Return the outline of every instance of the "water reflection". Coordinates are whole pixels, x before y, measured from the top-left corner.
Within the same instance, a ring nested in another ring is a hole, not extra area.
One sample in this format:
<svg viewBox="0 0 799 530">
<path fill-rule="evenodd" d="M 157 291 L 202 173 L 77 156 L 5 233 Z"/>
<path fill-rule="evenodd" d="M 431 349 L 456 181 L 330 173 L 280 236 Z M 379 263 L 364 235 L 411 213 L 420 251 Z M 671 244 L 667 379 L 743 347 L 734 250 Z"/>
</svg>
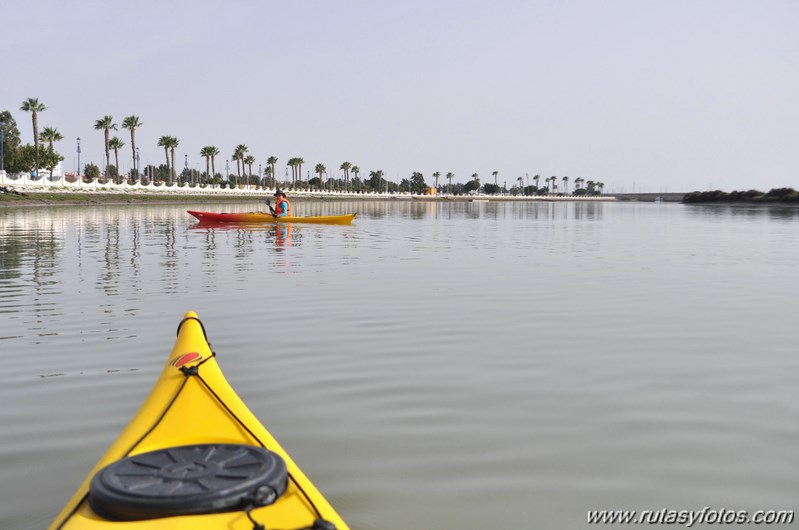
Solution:
<svg viewBox="0 0 799 530">
<path fill-rule="evenodd" d="M 0 209 L 0 354 L 5 366 L 0 402 L 8 403 L 0 438 L 0 477 L 0 526 L 30 530 L 51 519 L 113 434 L 131 416 L 161 366 L 178 317 L 188 308 L 199 311 L 235 385 L 277 431 L 357 528 L 490 528 L 519 526 L 532 513 L 556 528 L 579 528 L 587 505 L 685 505 L 700 497 L 717 505 L 791 504 L 799 486 L 791 465 L 797 439 L 794 317 L 797 252 L 797 209 L 707 208 L 674 204 L 414 201 L 298 203 L 303 216 L 359 212 L 353 226 L 275 225 L 198 227 L 185 208 L 251 211 L 255 204 Z M 495 512 L 485 510 L 486 483 L 505 501 Z M 290 302 L 275 312 L 272 296 L 276 289 Z M 335 449 L 338 459 L 319 449 L 319 439 Z M 428 506 L 435 496 L 434 507 L 422 513 L 401 506 Z M 46 482 L 32 468 L 52 470 Z"/>
<path fill-rule="evenodd" d="M 438 202 L 422 201 L 413 201 L 413 200 L 406 204 L 409 213 L 409 217 L 414 220 L 418 220 L 428 218 L 437 218 Z"/>
<path fill-rule="evenodd" d="M 300 249 L 308 233 L 315 240 L 328 234 L 340 234 L 346 237 L 347 230 L 272 224 L 249 226 L 232 225 L 198 226 L 193 218 L 185 214 L 185 206 L 160 205 L 0 209 L 0 313 L 25 314 L 23 327 L 38 328 L 45 320 L 50 321 L 67 316 L 80 321 L 81 315 L 95 310 L 110 317 L 96 321 L 109 326 L 115 314 L 129 315 L 142 310 L 145 298 L 173 297 L 187 291 L 215 292 L 236 285 L 246 285 L 251 276 L 269 267 L 288 270 L 294 265 L 289 259 L 277 257 Z M 317 204 L 303 203 L 303 211 L 310 215 L 330 215 L 354 210 L 354 205 L 346 203 Z M 93 309 L 83 305 L 82 301 L 94 298 L 100 300 Z M 17 337 L 12 329 L 2 329 L 0 337 Z M 252 210 L 248 205 L 232 205 L 233 209 Z M 122 298 L 123 302 L 113 302 L 112 298 Z M 230 204 L 219 209 L 230 209 Z"/>
<path fill-rule="evenodd" d="M 602 218 L 604 208 L 605 204 L 601 202 L 575 202 L 573 205 L 574 218 L 578 220 L 598 220 Z"/>
<path fill-rule="evenodd" d="M 278 250 L 283 250 L 288 248 L 292 245 L 291 239 L 292 229 L 292 225 L 278 225 L 275 230 L 275 244 Z"/>
<path fill-rule="evenodd" d="M 368 217 L 378 219 L 389 217 L 397 217 L 414 220 L 466 218 L 474 220 L 481 219 L 522 219 L 545 220 L 550 219 L 571 220 L 598 220 L 602 218 L 605 203 L 600 201 L 580 202 L 529 201 L 516 203 L 505 201 L 431 200 L 413 200 L 398 199 L 391 201 L 364 202 L 357 206 L 362 218 Z"/>
<path fill-rule="evenodd" d="M 186 264 L 182 261 L 187 247 L 199 246 L 202 250 L 200 256 L 205 270 L 218 270 L 217 254 L 229 248 L 236 259 L 233 272 L 250 273 L 258 268 L 257 254 L 264 250 L 264 244 L 274 252 L 285 252 L 302 245 L 304 236 L 318 233 L 316 228 L 290 225 L 227 225 L 201 226 L 186 214 L 184 206 L 121 206 L 44 209 L 8 209 L 0 214 L 0 279 L 20 279 L 21 271 L 29 265 L 32 285 L 42 288 L 57 268 L 72 267 L 78 279 L 94 285 L 107 296 L 118 296 L 123 283 L 136 285 L 154 271 L 161 275 L 170 290 L 180 283 Z M 605 206 L 602 202 L 553 203 L 544 201 L 523 203 L 491 202 L 394 200 L 390 201 L 298 201 L 304 215 L 334 215 L 359 211 L 361 220 L 391 218 L 416 221 L 464 219 L 479 220 L 518 219 L 540 221 L 600 220 Z M 775 219 L 795 219 L 797 209 L 768 209 L 752 208 L 731 214 L 729 209 L 722 210 L 730 215 L 767 215 Z M 252 211 L 252 204 L 228 204 L 205 208 L 228 211 Z M 691 215 L 720 215 L 720 208 L 693 207 Z M 345 240 L 358 232 L 344 231 L 337 236 Z"/>
<path fill-rule="evenodd" d="M 188 230 L 205 234 L 205 252 L 211 252 L 216 250 L 216 233 L 234 233 L 235 247 L 238 251 L 237 256 L 241 257 L 252 251 L 256 242 L 262 240 L 268 243 L 273 243 L 276 250 L 283 251 L 293 246 L 300 246 L 302 239 L 302 229 L 290 223 L 286 224 L 258 223 L 247 224 L 237 223 L 195 223 Z"/>
</svg>

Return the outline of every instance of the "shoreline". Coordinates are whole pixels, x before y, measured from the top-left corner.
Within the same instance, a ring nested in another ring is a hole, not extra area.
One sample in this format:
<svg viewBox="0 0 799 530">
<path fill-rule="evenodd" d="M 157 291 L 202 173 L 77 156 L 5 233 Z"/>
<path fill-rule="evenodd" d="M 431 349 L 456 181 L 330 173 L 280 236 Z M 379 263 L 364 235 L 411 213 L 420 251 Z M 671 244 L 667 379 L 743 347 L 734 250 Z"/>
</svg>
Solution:
<svg viewBox="0 0 799 530">
<path fill-rule="evenodd" d="M 122 205 L 159 203 L 164 204 L 180 204 L 188 202 L 206 204 L 223 204 L 249 202 L 262 204 L 264 196 L 271 196 L 271 190 L 264 190 L 263 194 L 206 194 L 150 192 L 106 192 L 22 191 L 0 186 L 0 209 L 29 207 Z M 299 192 L 289 197 L 293 202 L 314 201 L 365 201 L 474 202 L 478 203 L 495 202 L 655 202 L 654 198 L 660 194 L 635 194 L 606 195 L 589 197 L 559 196 L 492 196 L 488 195 L 468 196 L 454 196 L 440 195 L 436 196 L 412 195 L 350 194 L 307 192 Z M 686 204 L 690 206 L 778 208 L 799 208 L 799 203 L 773 201 L 723 201 L 685 202 L 680 199 L 684 194 L 663 194 L 662 202 Z"/>
<path fill-rule="evenodd" d="M 154 203 L 172 204 L 189 202 L 204 203 L 262 202 L 264 196 L 271 197 L 271 190 L 264 190 L 263 194 L 214 194 L 123 192 L 65 192 L 59 191 L 25 192 L 0 187 L 0 208 L 36 206 L 115 205 Z M 450 201 L 457 202 L 519 201 L 538 202 L 602 202 L 617 201 L 615 196 L 576 197 L 564 196 L 469 196 L 375 195 L 301 192 L 295 195 L 289 194 L 290 200 L 298 202 L 310 200 L 337 201 L 407 201 L 442 202 Z"/>
</svg>

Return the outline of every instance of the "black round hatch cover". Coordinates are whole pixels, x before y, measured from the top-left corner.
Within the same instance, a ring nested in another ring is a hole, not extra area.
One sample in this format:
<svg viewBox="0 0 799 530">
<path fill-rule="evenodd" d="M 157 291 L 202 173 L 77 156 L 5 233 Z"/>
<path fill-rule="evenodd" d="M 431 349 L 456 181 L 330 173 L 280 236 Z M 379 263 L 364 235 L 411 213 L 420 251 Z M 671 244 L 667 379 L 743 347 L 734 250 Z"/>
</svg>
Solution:
<svg viewBox="0 0 799 530">
<path fill-rule="evenodd" d="M 96 473 L 90 484 L 89 502 L 95 513 L 109 520 L 132 521 L 180 515 L 204 514 L 239 510 L 248 505 L 261 506 L 273 503 L 286 490 L 288 477 L 285 463 L 280 456 L 260 447 L 231 444 L 203 444 L 167 448 L 124 458 L 107 466 Z"/>
</svg>

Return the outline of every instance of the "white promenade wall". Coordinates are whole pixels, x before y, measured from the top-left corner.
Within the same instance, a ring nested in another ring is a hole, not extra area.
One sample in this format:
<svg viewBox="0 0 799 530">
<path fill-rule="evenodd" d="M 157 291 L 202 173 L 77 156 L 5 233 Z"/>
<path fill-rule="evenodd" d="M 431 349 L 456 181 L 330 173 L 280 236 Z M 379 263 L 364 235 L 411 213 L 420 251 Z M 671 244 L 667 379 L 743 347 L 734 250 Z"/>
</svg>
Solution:
<svg viewBox="0 0 799 530">
<path fill-rule="evenodd" d="M 11 176 L 4 171 L 0 171 L 0 187 L 24 193 L 46 192 L 51 193 L 89 192 L 108 193 L 159 193 L 181 195 L 206 195 L 260 197 L 274 193 L 275 189 L 252 186 L 244 186 L 237 188 L 222 188 L 217 185 L 177 184 L 167 185 L 163 183 L 143 185 L 137 182 L 133 184 L 109 182 L 102 183 L 95 180 L 88 183 L 79 180 L 72 182 L 63 175 L 58 177 L 35 179 L 26 174 Z M 290 196 L 331 196 L 359 198 L 392 198 L 447 199 L 451 197 L 444 194 L 435 196 L 415 195 L 411 196 L 410 192 L 387 193 L 348 191 L 304 190 L 285 187 L 283 190 Z M 478 197 L 487 199 L 518 200 L 579 200 L 583 201 L 614 200 L 612 196 L 596 196 L 546 195 L 541 196 L 483 195 L 464 195 L 456 198 L 467 199 Z"/>
</svg>

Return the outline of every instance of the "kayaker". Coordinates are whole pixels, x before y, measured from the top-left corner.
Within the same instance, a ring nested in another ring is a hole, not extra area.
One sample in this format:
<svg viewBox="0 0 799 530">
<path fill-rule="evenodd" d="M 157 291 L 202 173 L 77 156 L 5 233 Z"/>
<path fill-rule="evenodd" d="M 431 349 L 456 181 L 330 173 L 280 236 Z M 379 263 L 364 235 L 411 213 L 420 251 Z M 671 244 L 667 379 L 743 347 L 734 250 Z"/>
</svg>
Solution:
<svg viewBox="0 0 799 530">
<path fill-rule="evenodd" d="M 285 193 L 278 189 L 274 194 L 277 200 L 273 214 L 276 217 L 280 217 L 291 216 L 291 205 L 287 198 Z"/>
</svg>

